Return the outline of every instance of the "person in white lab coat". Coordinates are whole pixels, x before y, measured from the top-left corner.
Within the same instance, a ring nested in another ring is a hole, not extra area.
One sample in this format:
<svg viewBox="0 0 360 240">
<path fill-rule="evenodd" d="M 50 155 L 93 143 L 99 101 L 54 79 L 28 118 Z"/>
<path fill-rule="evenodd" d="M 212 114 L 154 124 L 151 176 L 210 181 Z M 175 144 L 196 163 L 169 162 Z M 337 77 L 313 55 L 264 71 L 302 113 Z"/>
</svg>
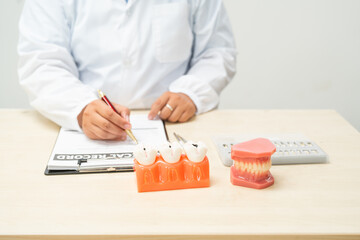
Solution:
<svg viewBox="0 0 360 240">
<path fill-rule="evenodd" d="M 82 131 L 91 139 L 106 139 L 123 140 L 127 137 L 124 129 L 132 128 L 129 119 L 130 109 L 139 109 L 150 108 L 149 119 L 154 118 L 159 112 L 162 119 L 174 122 L 183 122 L 198 114 L 211 110 L 218 105 L 220 92 L 229 82 L 235 73 L 236 50 L 233 36 L 228 18 L 221 0 L 107 0 L 101 1 L 75 0 L 26 0 L 20 20 L 19 27 L 20 35 L 18 47 L 19 61 L 19 80 L 21 85 L 29 95 L 31 105 L 42 114 L 63 127 Z M 101 89 L 114 104 L 120 115 L 116 114 L 103 102 L 97 98 L 97 89 Z"/>
</svg>

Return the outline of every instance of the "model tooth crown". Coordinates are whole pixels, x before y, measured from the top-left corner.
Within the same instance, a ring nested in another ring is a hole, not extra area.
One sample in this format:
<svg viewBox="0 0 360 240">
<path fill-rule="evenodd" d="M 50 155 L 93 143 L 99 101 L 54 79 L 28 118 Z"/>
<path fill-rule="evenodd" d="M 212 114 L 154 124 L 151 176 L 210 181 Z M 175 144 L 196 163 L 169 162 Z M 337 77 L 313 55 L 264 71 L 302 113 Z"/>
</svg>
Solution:
<svg viewBox="0 0 360 240">
<path fill-rule="evenodd" d="M 177 163 L 181 159 L 182 153 L 182 149 L 181 145 L 177 142 L 173 142 L 171 143 L 167 142 L 160 145 L 158 149 L 163 160 L 168 163 Z M 187 159 L 193 162 L 198 163 L 204 160 L 207 152 L 207 146 L 202 142 L 196 142 L 190 141 L 186 143 L 183 146 Z M 157 154 L 157 149 L 151 146 L 140 144 L 134 149 L 134 157 L 140 164 L 145 165 L 149 165 L 153 164 L 156 160 Z"/>
<path fill-rule="evenodd" d="M 201 162 L 204 158 L 205 157 L 207 152 L 207 148 L 205 144 L 201 142 L 194 142 L 190 141 L 186 143 L 185 142 L 184 147 L 185 151 L 187 156 L 190 161 L 195 162 Z"/>
<path fill-rule="evenodd" d="M 153 147 L 148 145 L 146 146 L 142 144 L 138 144 L 135 149 L 134 152 L 134 157 L 140 164 L 145 165 L 150 165 L 154 163 L 156 158 L 157 152 L 157 150 Z"/>
<path fill-rule="evenodd" d="M 182 149 L 179 143 L 175 142 L 171 143 L 165 143 L 163 144 L 159 147 L 159 151 L 164 160 L 169 163 L 175 163 L 179 161 L 182 153 Z"/>
</svg>

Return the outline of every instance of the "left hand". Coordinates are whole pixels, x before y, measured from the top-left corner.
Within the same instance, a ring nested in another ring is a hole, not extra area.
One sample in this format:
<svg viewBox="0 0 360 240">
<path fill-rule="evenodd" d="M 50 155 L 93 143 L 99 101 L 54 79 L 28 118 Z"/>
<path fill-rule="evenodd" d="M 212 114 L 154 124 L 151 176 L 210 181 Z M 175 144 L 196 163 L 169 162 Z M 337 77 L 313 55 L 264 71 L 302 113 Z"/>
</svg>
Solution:
<svg viewBox="0 0 360 240">
<path fill-rule="evenodd" d="M 150 112 L 148 116 L 149 119 L 154 119 L 158 113 L 161 119 L 166 120 L 172 122 L 185 122 L 195 115 L 196 107 L 194 103 L 188 95 L 181 93 L 166 92 L 156 100 L 153 104 L 151 108 Z"/>
</svg>

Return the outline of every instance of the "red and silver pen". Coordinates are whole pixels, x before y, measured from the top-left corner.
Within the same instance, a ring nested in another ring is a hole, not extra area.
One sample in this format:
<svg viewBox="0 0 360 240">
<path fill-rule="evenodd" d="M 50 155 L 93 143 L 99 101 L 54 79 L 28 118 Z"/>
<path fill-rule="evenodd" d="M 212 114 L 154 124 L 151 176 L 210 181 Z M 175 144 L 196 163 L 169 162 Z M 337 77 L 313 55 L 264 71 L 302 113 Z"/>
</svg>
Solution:
<svg viewBox="0 0 360 240">
<path fill-rule="evenodd" d="M 99 97 L 110 107 L 112 108 L 112 110 L 120 115 L 109 100 L 108 99 L 102 91 L 98 90 Z M 137 144 L 138 144 L 138 141 L 137 140 L 131 131 L 132 130 L 126 129 L 125 130 L 125 131 L 130 138 Z"/>
</svg>

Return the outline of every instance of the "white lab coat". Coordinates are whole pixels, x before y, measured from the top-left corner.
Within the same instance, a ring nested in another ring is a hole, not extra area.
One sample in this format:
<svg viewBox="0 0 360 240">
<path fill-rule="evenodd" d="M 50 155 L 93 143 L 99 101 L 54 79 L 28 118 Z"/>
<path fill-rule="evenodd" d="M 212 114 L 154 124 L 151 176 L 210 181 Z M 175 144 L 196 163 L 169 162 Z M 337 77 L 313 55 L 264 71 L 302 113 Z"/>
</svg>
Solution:
<svg viewBox="0 0 360 240">
<path fill-rule="evenodd" d="M 227 85 L 234 75 L 236 54 L 235 45 L 228 18 L 221 0 L 128 0 L 104 0 L 100 1 L 78 0 L 26 0 L 19 25 L 20 35 L 18 48 L 19 58 L 19 75 L 20 83 L 29 95 L 31 105 L 45 116 L 63 127 L 80 130 L 76 117 L 86 105 L 97 98 L 96 90 L 101 89 L 112 101 L 132 109 L 149 108 L 154 101 L 166 91 L 186 93 L 194 102 L 198 113 L 209 111 L 218 105 L 220 92 Z"/>
</svg>

